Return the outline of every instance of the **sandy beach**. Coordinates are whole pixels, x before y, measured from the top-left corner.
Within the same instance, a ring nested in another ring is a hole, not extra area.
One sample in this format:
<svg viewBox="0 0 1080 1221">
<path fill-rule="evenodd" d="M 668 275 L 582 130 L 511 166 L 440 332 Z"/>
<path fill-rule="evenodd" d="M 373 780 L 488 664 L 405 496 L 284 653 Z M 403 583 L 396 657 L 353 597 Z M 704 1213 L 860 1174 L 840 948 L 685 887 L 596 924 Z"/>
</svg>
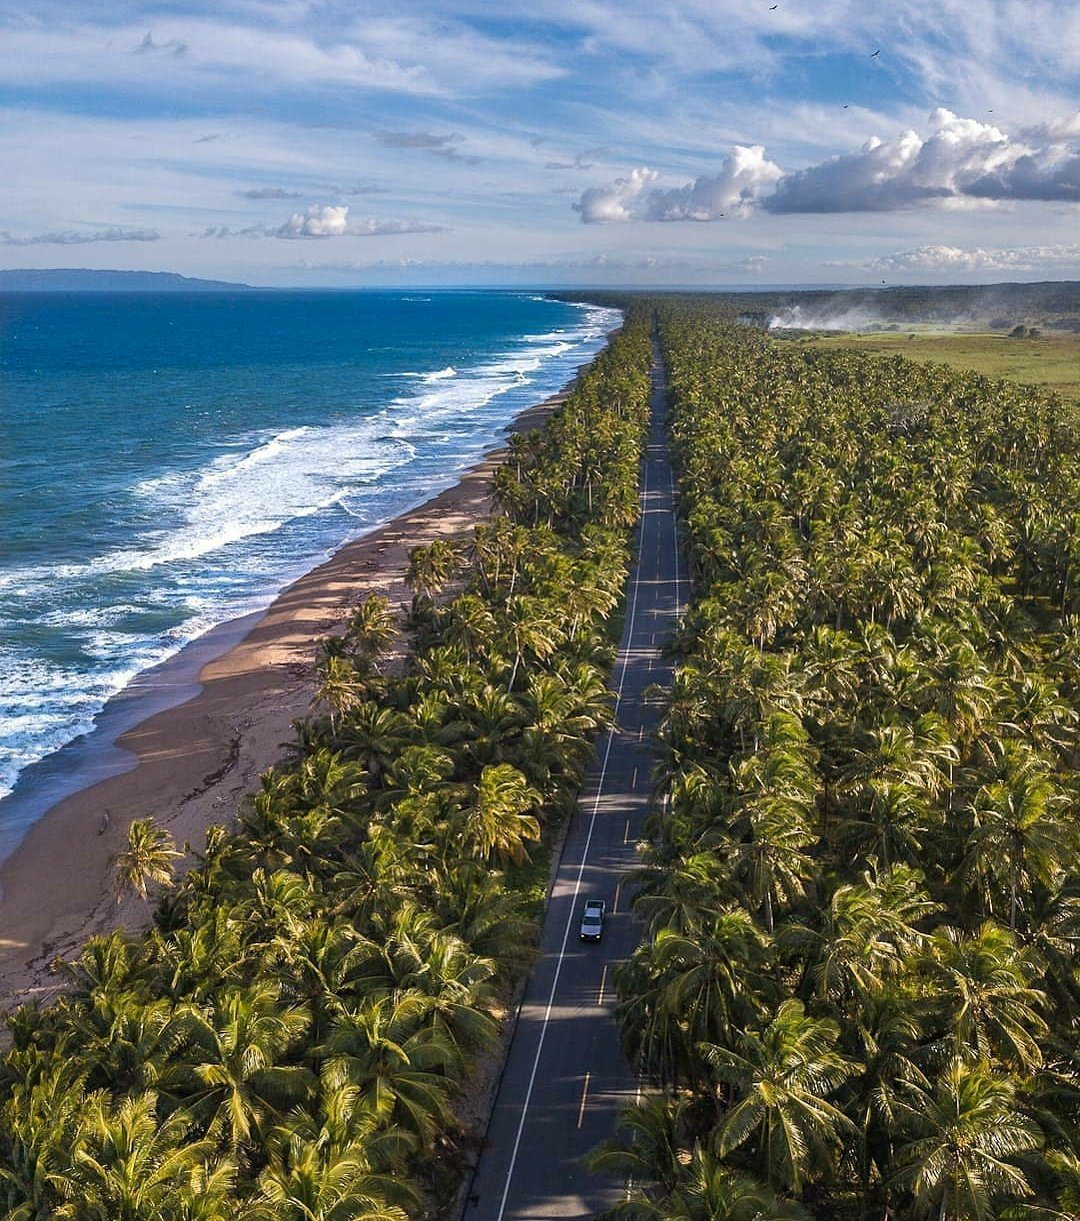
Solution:
<svg viewBox="0 0 1080 1221">
<path fill-rule="evenodd" d="M 122 925 L 133 929 L 146 924 L 146 908 L 134 896 L 118 905 L 112 890 L 111 861 L 125 840 L 130 821 L 151 814 L 182 844 L 200 847 L 208 825 L 230 822 L 263 771 L 281 757 L 283 745 L 293 738 L 292 722 L 309 712 L 313 689 L 316 640 L 340 628 L 348 609 L 367 594 L 380 593 L 395 607 L 411 598 L 405 579 L 410 549 L 438 536 L 463 532 L 491 511 L 491 477 L 503 451 L 497 448 L 462 476 L 455 486 L 343 548 L 283 591 L 237 642 L 204 664 L 182 693 L 191 697 L 136 724 L 114 739 L 128 769 L 67 795 L 36 821 L 0 868 L 0 1011 L 32 999 L 47 999 L 60 986 L 51 965 L 56 958 L 73 958 L 87 937 Z M 538 426 L 565 398 L 565 391 L 518 415 L 508 431 L 527 431 Z"/>
</svg>

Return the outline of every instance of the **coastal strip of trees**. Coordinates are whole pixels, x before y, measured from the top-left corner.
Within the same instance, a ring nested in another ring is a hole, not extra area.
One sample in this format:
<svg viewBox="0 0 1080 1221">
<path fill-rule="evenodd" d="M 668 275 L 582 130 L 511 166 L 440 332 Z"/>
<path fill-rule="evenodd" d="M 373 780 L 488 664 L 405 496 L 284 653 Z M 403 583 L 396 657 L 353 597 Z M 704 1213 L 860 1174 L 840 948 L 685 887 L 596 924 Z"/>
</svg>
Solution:
<svg viewBox="0 0 1080 1221">
<path fill-rule="evenodd" d="M 597 731 L 612 719 L 606 682 L 638 508 L 638 473 L 648 414 L 650 319 L 639 310 L 578 380 L 566 401 L 539 430 L 513 437 L 494 482 L 498 510 L 466 539 L 438 540 L 412 554 L 411 649 L 403 667 L 385 663 L 396 622 L 384 600 L 368 598 L 321 651 L 315 710 L 298 728 L 288 759 L 268 771 L 232 826 L 212 828 L 195 867 L 171 885 L 175 848 L 151 819 L 135 822 L 117 876 L 156 904 L 150 931 L 93 937 L 76 961 L 59 965 L 67 984 L 54 1004 L 23 1007 L 8 1019 L 11 1045 L 0 1064 L 0 1214 L 12 1221 L 227 1221 L 393 1221 L 426 1215 L 451 1197 L 469 1153 L 468 1132 L 454 1113 L 481 1057 L 497 1054 L 501 1010 L 534 952 L 540 885 L 528 870 L 529 852 L 572 808 Z"/>
<path fill-rule="evenodd" d="M 701 302 L 660 305 L 681 513 L 695 594 L 677 643 L 678 667 L 661 732 L 657 811 L 650 824 L 637 910 L 647 935 L 618 977 L 623 1038 L 649 1089 L 591 1165 L 627 1180 L 626 1198 L 609 1215 L 637 1221 L 1080 1218 L 1080 788 L 1077 777 L 1080 694 L 1080 438 L 1072 410 L 1044 392 L 903 360 L 792 349 L 732 323 L 733 314 Z"/>
</svg>

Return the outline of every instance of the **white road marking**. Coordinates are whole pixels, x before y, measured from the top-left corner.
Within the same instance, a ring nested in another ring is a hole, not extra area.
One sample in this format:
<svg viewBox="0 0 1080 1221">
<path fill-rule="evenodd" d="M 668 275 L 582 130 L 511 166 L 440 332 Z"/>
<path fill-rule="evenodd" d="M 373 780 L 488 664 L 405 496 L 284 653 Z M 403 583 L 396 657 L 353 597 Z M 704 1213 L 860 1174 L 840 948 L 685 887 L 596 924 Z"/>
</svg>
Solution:
<svg viewBox="0 0 1080 1221">
<path fill-rule="evenodd" d="M 569 907 L 568 916 L 541 1025 L 540 1035 L 516 1133 L 496 1221 L 503 1221 L 510 1189 L 544 1044 L 554 1005 L 557 987 L 574 919 L 583 876 L 594 831 L 615 732 L 613 724 L 609 732 L 586 838 Z M 626 637 L 630 641 L 637 610 L 644 530 L 639 534 L 639 549 L 629 616 L 630 630 Z M 623 652 L 621 671 L 614 704 L 616 714 L 621 700 L 630 654 L 629 648 Z M 648 463 L 643 470 L 642 505 L 648 492 Z"/>
<path fill-rule="evenodd" d="M 601 980 L 598 992 L 597 1005 L 603 1005 L 606 985 L 607 972 L 609 964 L 605 962 L 603 967 Z"/>
</svg>

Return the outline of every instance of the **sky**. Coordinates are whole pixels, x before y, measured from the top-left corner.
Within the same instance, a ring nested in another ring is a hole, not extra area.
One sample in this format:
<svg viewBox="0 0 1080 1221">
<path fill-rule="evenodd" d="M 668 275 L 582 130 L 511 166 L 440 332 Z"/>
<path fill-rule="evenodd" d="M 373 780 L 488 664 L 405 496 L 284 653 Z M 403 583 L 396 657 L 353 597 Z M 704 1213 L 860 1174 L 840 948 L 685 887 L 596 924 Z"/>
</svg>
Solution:
<svg viewBox="0 0 1080 1221">
<path fill-rule="evenodd" d="M 1080 278 L 1080 7 L 1076 0 L 720 0 L 343 0 L 34 0 L 33 5 L 0 0 L 0 267 L 86 267 L 158 270 L 265 285 L 702 285 L 963 283 Z"/>
</svg>

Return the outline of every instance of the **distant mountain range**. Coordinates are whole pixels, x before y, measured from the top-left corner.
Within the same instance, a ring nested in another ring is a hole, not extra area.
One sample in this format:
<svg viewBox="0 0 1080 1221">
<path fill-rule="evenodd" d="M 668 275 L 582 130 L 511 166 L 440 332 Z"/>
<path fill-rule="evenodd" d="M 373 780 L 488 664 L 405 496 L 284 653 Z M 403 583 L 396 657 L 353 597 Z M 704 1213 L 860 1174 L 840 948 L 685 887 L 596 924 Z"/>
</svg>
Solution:
<svg viewBox="0 0 1080 1221">
<path fill-rule="evenodd" d="M 111 292 L 214 292 L 251 290 L 246 284 L 191 278 L 168 272 L 77 269 L 13 269 L 0 271 L 0 292 L 82 292 L 86 291 Z"/>
</svg>

